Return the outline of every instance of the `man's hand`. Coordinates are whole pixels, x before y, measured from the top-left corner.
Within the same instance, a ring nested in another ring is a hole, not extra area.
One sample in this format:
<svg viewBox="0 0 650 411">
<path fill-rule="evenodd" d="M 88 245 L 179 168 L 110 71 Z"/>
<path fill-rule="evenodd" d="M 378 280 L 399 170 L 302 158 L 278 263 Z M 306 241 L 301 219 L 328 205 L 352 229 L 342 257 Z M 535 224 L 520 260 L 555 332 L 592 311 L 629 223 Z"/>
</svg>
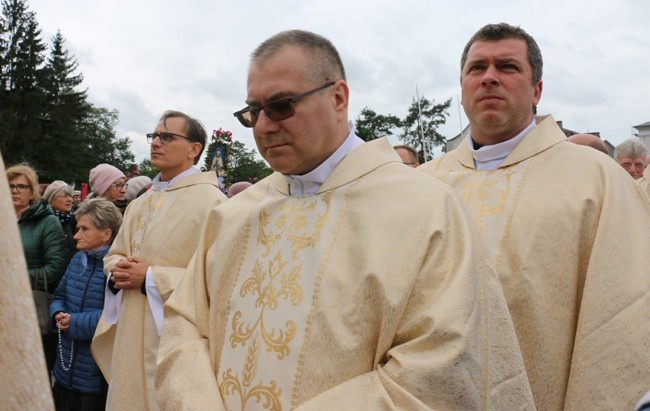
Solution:
<svg viewBox="0 0 650 411">
<path fill-rule="evenodd" d="M 143 258 L 133 256 L 119 261 L 112 270 L 112 275 L 110 280 L 114 282 L 115 288 L 120 289 L 140 289 L 145 279 L 149 265 Z"/>
</svg>

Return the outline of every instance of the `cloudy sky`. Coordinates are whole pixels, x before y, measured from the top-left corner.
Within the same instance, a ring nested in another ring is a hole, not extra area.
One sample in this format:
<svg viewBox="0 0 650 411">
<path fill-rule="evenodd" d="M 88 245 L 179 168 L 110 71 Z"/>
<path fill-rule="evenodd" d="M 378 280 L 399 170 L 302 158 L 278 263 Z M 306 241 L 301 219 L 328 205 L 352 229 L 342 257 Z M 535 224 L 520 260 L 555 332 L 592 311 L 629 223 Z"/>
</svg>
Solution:
<svg viewBox="0 0 650 411">
<path fill-rule="evenodd" d="M 415 94 L 440 102 L 453 98 L 448 123 L 440 129 L 444 136 L 453 137 L 468 123 L 460 105 L 459 62 L 462 49 L 471 35 L 484 24 L 504 21 L 522 27 L 537 39 L 545 61 L 543 95 L 537 112 L 550 113 L 566 127 L 579 132 L 600 132 L 603 138 L 615 144 L 632 135 L 632 127 L 650 120 L 650 2 L 645 0 L 600 0 L 494 1 L 357 0 L 284 0 L 280 1 L 168 0 L 122 0 L 102 1 L 61 0 L 28 0 L 28 7 L 36 13 L 43 37 L 48 43 L 58 29 L 66 39 L 67 50 L 76 58 L 92 103 L 120 111 L 118 137 L 130 136 L 138 163 L 149 154 L 144 134 L 152 131 L 161 113 L 168 109 L 182 110 L 202 120 L 210 133 L 219 127 L 233 131 L 234 138 L 255 149 L 251 131 L 240 126 L 231 113 L 245 106 L 247 65 L 251 51 L 262 41 L 281 30 L 300 28 L 313 31 L 330 38 L 341 53 L 351 91 L 350 118 L 354 120 L 365 105 L 377 112 L 403 117 Z"/>
</svg>

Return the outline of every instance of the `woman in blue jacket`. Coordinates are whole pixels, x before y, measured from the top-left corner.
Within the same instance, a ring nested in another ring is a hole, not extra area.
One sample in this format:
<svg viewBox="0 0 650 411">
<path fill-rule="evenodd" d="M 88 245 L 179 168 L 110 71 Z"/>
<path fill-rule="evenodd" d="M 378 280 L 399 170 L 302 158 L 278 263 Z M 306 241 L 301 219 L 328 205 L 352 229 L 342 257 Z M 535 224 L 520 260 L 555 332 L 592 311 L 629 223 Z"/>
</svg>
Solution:
<svg viewBox="0 0 650 411">
<path fill-rule="evenodd" d="M 90 345 L 103 308 L 105 280 L 103 269 L 103 259 L 120 227 L 122 219 L 119 209 L 111 202 L 101 197 L 83 202 L 75 213 L 78 231 L 74 236 L 79 251 L 73 257 L 57 289 L 50 307 L 50 314 L 58 334 L 57 356 L 54 368 L 54 397 L 57 410 L 95 410 L 104 409 L 105 405 L 106 385 L 102 375 L 91 354 Z"/>
</svg>

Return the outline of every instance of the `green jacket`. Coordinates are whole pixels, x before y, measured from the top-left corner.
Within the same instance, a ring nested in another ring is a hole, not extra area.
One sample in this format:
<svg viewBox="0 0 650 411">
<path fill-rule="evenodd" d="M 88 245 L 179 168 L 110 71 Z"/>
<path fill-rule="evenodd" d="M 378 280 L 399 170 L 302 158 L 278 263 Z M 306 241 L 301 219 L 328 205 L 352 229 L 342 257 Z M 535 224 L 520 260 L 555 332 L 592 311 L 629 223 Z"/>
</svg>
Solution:
<svg viewBox="0 0 650 411">
<path fill-rule="evenodd" d="M 19 219 L 18 223 L 32 288 L 34 288 L 34 277 L 38 277 L 37 289 L 44 290 L 44 286 L 42 278 L 44 272 L 47 279 L 47 291 L 53 294 L 66 268 L 67 252 L 64 233 L 58 218 L 53 213 L 49 205 L 42 201 L 31 206 Z"/>
</svg>

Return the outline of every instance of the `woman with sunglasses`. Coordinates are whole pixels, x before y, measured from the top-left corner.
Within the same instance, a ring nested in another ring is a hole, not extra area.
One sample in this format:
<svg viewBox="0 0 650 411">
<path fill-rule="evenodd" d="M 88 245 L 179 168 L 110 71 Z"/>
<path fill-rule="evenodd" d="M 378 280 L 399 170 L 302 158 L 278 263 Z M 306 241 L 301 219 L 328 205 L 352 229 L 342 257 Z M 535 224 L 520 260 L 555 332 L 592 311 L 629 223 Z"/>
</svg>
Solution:
<svg viewBox="0 0 650 411">
<path fill-rule="evenodd" d="M 126 196 L 128 185 L 126 182 L 126 177 L 122 171 L 111 165 L 103 163 L 90 170 L 89 180 L 90 186 L 93 192 L 90 198 L 102 197 L 114 203 L 123 215 L 127 203 Z"/>
<path fill-rule="evenodd" d="M 7 168 L 6 174 L 17 219 L 32 288 L 53 293 L 57 286 L 66 268 L 67 250 L 65 246 L 65 236 L 58 218 L 54 214 L 49 205 L 41 199 L 37 173 L 26 162 Z M 48 370 L 52 369 L 55 357 L 56 341 L 56 335 L 53 331 L 42 335 Z"/>
</svg>

